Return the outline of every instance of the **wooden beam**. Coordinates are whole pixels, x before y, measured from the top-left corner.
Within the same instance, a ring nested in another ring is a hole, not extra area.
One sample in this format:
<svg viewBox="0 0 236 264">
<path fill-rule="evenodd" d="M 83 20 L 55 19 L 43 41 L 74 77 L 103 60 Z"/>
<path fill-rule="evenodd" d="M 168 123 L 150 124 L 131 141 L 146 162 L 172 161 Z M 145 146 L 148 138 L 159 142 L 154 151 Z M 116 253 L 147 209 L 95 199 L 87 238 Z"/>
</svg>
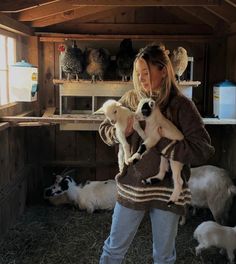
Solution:
<svg viewBox="0 0 236 264">
<path fill-rule="evenodd" d="M 222 0 L 177 0 L 179 1 L 173 0 L 123 0 L 74 0 L 74 6 L 215 6 L 220 4 Z"/>
<path fill-rule="evenodd" d="M 73 9 L 76 8 L 72 6 L 73 0 L 63 0 L 59 1 L 47 4 L 48 5 L 43 5 L 32 8 L 28 10 L 23 11 L 18 13 L 18 14 L 14 17 L 20 21 L 32 21 L 46 17 L 57 14 L 62 13 Z"/>
<path fill-rule="evenodd" d="M 236 0 L 225 0 L 225 2 L 226 2 L 234 7 L 236 7 Z"/>
<path fill-rule="evenodd" d="M 6 0 L 2 0 L 1 3 L 0 7 L 0 11 L 5 12 L 19 12 L 23 10 L 35 7 L 40 6 L 46 3 L 57 2 L 60 0 L 37 0 L 29 1 L 31 0 L 22 1 L 16 0 L 18 1 Z"/>
<path fill-rule="evenodd" d="M 92 41 L 90 40 L 97 41 L 102 41 L 106 40 L 110 41 L 117 40 L 122 40 L 125 38 L 131 38 L 132 40 L 141 41 L 157 41 L 161 42 L 170 41 L 188 41 L 192 43 L 193 42 L 207 42 L 213 39 L 213 35 L 190 35 L 185 34 L 181 35 L 164 35 L 166 34 L 160 35 L 145 35 L 139 34 L 141 35 L 127 34 L 106 35 L 98 34 L 74 34 L 52 33 L 46 33 L 36 32 L 35 34 L 39 36 L 39 40 L 42 42 L 63 42 L 67 40 Z"/>
<path fill-rule="evenodd" d="M 76 21 L 78 23 L 83 23 L 93 21 L 96 19 L 97 20 L 110 17 L 114 17 L 113 18 L 118 15 L 131 12 L 135 10 L 137 8 L 133 7 L 113 7 L 106 10 L 96 13 L 96 16 L 93 15 L 95 14 L 89 14 L 85 16 L 77 18 Z"/>
<path fill-rule="evenodd" d="M 200 19 L 188 12 L 187 12 L 183 9 L 179 7 L 169 7 L 164 9 L 168 12 L 172 14 L 179 19 L 184 22 L 190 24 L 200 24 L 203 22 Z M 188 9 L 192 7 L 190 7 L 185 8 Z M 195 8 L 196 7 L 192 8 L 195 9 Z"/>
<path fill-rule="evenodd" d="M 221 24 L 225 24 L 224 20 L 221 19 L 223 18 L 217 18 L 219 17 L 214 14 L 213 14 L 207 10 L 201 7 L 181 7 L 181 9 L 197 18 L 203 22 L 207 24 L 213 28 L 215 29 L 217 27 Z"/>
<path fill-rule="evenodd" d="M 56 110 L 56 107 L 48 107 L 45 111 L 43 115 L 43 117 L 52 117 L 54 114 Z"/>
<path fill-rule="evenodd" d="M 22 35 L 29 36 L 33 35 L 34 31 L 33 29 L 13 19 L 8 16 L 1 13 L 0 14 L 0 28 L 1 28 L 8 31 Z"/>
<path fill-rule="evenodd" d="M 21 117 L 28 116 L 32 116 L 34 113 L 34 111 L 32 110 L 28 111 L 26 111 L 21 113 L 15 116 Z"/>
<path fill-rule="evenodd" d="M 9 122 L 2 122 L 4 123 L 0 123 L 0 131 L 2 131 L 10 127 L 10 126 Z"/>
<path fill-rule="evenodd" d="M 99 123 L 104 120 L 104 115 L 96 115 L 82 114 L 80 115 L 73 115 L 73 118 L 70 114 L 69 116 L 63 115 L 62 116 L 58 115 L 54 115 L 51 117 L 24 117 L 12 116 L 8 116 L 0 117 L 0 122 L 20 123 L 23 122 L 34 122 L 47 123 L 56 124 L 69 123 L 90 122 L 97 122 Z"/>
<path fill-rule="evenodd" d="M 192 34 L 190 35 L 199 34 L 211 34 L 213 33 L 212 29 L 208 26 L 203 24 L 204 25 L 197 25 L 199 26 L 187 24 L 130 24 L 132 23 L 126 24 L 110 24 L 106 23 L 102 24 L 94 23 L 88 23 L 86 24 L 78 23 L 77 28 L 71 29 L 70 25 L 63 25 L 52 27 L 47 28 L 45 31 L 55 32 L 60 31 L 73 33 L 88 34 L 133 34 L 134 32 L 137 34 L 178 34 Z"/>
<path fill-rule="evenodd" d="M 98 13 L 109 10 L 114 9 L 111 7 L 106 7 L 103 6 L 95 8 L 91 7 L 91 8 L 86 7 L 82 7 L 55 15 L 37 20 L 33 21 L 31 24 L 32 27 L 47 27 L 47 26 L 56 24 L 63 23 L 67 21 L 73 20 L 77 18 L 81 18 L 85 17 L 89 15 L 94 15 L 94 16 Z"/>
<path fill-rule="evenodd" d="M 18 122 L 20 123 L 15 123 L 11 126 L 24 127 L 37 127 L 46 126 L 55 125 L 53 124 L 41 122 Z"/>
<path fill-rule="evenodd" d="M 230 24 L 236 21 L 236 8 L 232 7 L 232 6 L 225 2 L 223 2 L 222 5 L 218 6 L 210 7 L 204 6 L 205 10 L 206 9 L 217 16 L 222 19 L 228 24 Z"/>
</svg>

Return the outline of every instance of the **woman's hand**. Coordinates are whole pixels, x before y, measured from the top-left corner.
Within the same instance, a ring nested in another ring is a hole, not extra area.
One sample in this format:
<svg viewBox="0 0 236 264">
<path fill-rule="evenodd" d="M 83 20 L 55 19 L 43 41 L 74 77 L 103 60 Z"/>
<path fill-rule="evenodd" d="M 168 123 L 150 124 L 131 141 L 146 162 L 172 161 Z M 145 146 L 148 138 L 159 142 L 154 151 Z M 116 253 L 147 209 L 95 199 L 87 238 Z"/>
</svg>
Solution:
<svg viewBox="0 0 236 264">
<path fill-rule="evenodd" d="M 134 120 L 132 116 L 128 118 L 128 121 L 127 126 L 125 132 L 125 136 L 127 137 L 131 135 L 134 131 L 133 126 Z"/>
</svg>

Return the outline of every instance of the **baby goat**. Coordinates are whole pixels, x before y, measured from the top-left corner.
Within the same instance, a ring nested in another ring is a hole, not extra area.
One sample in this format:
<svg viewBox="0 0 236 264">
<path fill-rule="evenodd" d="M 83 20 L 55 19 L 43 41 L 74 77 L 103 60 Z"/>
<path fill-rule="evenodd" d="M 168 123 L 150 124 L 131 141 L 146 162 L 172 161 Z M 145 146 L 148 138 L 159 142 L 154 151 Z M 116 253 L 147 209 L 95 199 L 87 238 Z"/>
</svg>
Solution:
<svg viewBox="0 0 236 264">
<path fill-rule="evenodd" d="M 145 137 L 144 133 L 135 117 L 135 113 L 133 112 L 129 109 L 121 105 L 122 104 L 116 101 L 117 100 L 109 99 L 111 100 L 107 100 L 103 105 L 102 108 L 107 119 L 115 126 L 116 130 L 116 136 L 119 142 L 120 142 L 119 147 L 118 157 L 119 171 L 122 172 L 124 166 L 124 162 L 127 166 L 129 164 L 128 159 L 129 159 L 131 155 L 130 150 L 130 146 L 127 141 L 126 139 L 125 132 L 126 129 L 130 118 L 134 120 L 133 127 L 139 134 L 141 138 Z"/>
<path fill-rule="evenodd" d="M 236 227 L 231 228 L 233 227 L 222 226 L 215 222 L 211 221 L 207 221 L 202 223 L 198 226 L 194 232 L 194 237 L 197 241 L 198 239 L 199 245 L 195 248 L 196 252 L 196 255 L 199 255 L 203 249 L 206 249 L 212 246 L 225 249 L 227 252 L 228 257 L 231 264 L 235 263 L 234 262 L 234 249 L 236 249 Z"/>
<path fill-rule="evenodd" d="M 61 196 L 66 196 L 67 198 L 66 203 L 71 203 L 77 205 L 81 210 L 86 209 L 88 213 L 93 213 L 96 209 L 111 210 L 114 208 L 116 202 L 117 194 L 116 184 L 114 180 L 100 181 L 87 181 L 84 183 L 80 183 L 77 185 L 73 179 L 69 176 L 62 177 L 58 174 L 56 181 L 53 185 L 48 188 L 46 188 L 44 194 L 44 198 L 50 201 L 59 199 L 59 201 L 65 201 L 60 199 Z M 60 204 L 60 202 L 54 203 L 55 204 Z"/>
<path fill-rule="evenodd" d="M 136 118 L 140 120 L 145 120 L 146 124 L 144 134 L 144 141 L 141 145 L 138 150 L 129 160 L 130 163 L 141 158 L 148 150 L 156 145 L 161 138 L 158 132 L 158 128 L 162 127 L 161 128 L 166 138 L 176 141 L 177 140 L 181 140 L 184 138 L 182 133 L 178 130 L 176 126 L 163 115 L 153 99 L 149 98 L 145 98 L 140 101 L 136 113 Z M 170 166 L 173 174 L 174 188 L 173 192 L 170 198 L 169 204 L 178 201 L 180 194 L 182 189 L 183 181 L 181 177 L 181 172 L 183 164 L 177 161 L 170 159 Z M 151 179 L 156 179 L 163 180 L 165 173 L 169 170 L 168 160 L 161 155 L 160 169 L 158 174 L 147 179 L 142 182 L 145 183 L 151 183 Z M 170 146 L 174 142 L 171 142 L 163 151 L 163 155 L 165 152 Z"/>
<path fill-rule="evenodd" d="M 236 187 L 231 179 L 228 171 L 224 169 L 215 166 L 209 165 L 197 167 L 195 168 L 191 168 L 191 176 L 188 182 L 189 187 L 191 192 L 191 205 L 196 208 L 209 208 L 213 216 L 215 221 L 220 224 L 228 224 L 230 219 L 235 221 L 235 217 L 230 216 L 230 210 L 232 206 L 234 197 L 236 194 Z M 182 216 L 181 225 L 185 224 L 186 218 Z"/>
</svg>

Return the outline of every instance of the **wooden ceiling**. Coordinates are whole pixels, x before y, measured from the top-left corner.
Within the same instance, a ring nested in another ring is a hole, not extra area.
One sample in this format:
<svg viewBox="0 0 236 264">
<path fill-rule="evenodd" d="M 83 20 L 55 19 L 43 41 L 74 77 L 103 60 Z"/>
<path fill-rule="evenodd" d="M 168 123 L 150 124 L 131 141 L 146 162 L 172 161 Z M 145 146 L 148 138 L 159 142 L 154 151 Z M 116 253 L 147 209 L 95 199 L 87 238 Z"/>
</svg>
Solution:
<svg viewBox="0 0 236 264">
<path fill-rule="evenodd" d="M 15 1 L 5 0 L 1 2 L 0 11 L 4 17 L 12 21 L 20 22 L 29 28 L 33 28 L 34 32 L 48 32 L 68 34 L 123 35 L 164 35 L 217 35 L 230 33 L 236 26 L 236 0 L 26 0 L 28 1 L 20 0 Z M 2 19 L 0 15 L 0 25 Z"/>
</svg>

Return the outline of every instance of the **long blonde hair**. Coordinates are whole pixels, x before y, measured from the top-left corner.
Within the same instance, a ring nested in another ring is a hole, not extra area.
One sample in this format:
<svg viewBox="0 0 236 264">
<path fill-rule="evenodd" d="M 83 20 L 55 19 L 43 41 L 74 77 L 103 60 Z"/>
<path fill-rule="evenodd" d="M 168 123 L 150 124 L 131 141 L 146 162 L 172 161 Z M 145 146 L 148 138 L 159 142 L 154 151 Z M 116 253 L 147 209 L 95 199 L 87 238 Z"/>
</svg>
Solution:
<svg viewBox="0 0 236 264">
<path fill-rule="evenodd" d="M 137 106 L 139 100 L 144 97 L 148 97 L 152 96 L 160 107 L 163 108 L 168 104 L 170 97 L 174 94 L 178 94 L 179 92 L 178 86 L 177 86 L 174 73 L 171 62 L 168 55 L 169 53 L 162 44 L 156 45 L 158 44 L 150 44 L 140 50 L 136 57 L 134 62 L 133 73 L 133 79 L 134 89 L 136 94 L 136 98 L 137 102 L 133 102 L 132 105 L 136 104 Z M 150 64 L 157 66 L 159 70 L 163 69 L 165 67 L 166 71 L 166 75 L 161 84 L 161 89 L 156 92 L 152 91 L 151 94 L 143 89 L 141 84 L 139 80 L 137 72 L 135 68 L 135 64 L 138 59 L 142 59 L 146 62 L 149 68 Z M 132 93 L 126 95 L 130 96 Z M 134 100 L 130 98 L 132 101 Z M 128 100 L 128 98 L 125 99 Z"/>
</svg>

